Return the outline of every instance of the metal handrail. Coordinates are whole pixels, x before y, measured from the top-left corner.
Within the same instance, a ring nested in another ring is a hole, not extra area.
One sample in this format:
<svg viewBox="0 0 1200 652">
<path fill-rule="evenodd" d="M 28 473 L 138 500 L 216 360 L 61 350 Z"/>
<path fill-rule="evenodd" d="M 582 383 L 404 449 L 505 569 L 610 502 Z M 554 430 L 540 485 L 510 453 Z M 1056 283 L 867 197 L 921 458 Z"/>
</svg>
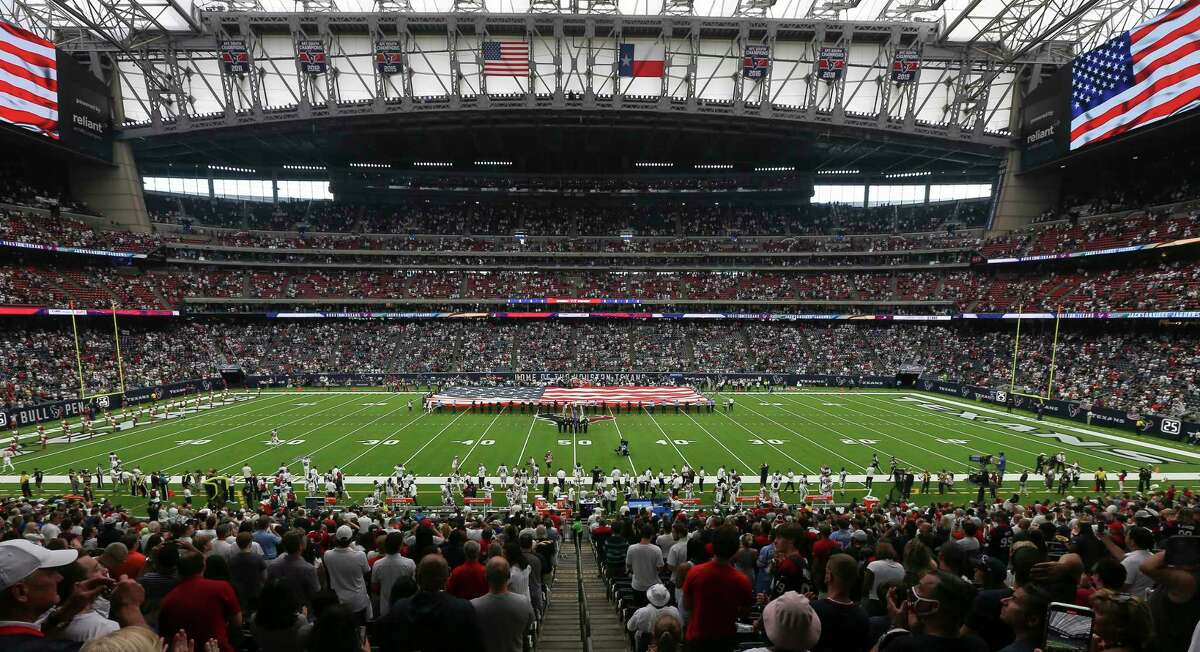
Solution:
<svg viewBox="0 0 1200 652">
<path fill-rule="evenodd" d="M 577 531 L 575 537 L 576 558 L 577 590 L 579 609 L 579 618 L 581 638 L 581 651 L 586 652 L 592 652 L 591 627 L 586 598 L 584 591 L 581 558 L 582 558 L 580 537 Z"/>
</svg>

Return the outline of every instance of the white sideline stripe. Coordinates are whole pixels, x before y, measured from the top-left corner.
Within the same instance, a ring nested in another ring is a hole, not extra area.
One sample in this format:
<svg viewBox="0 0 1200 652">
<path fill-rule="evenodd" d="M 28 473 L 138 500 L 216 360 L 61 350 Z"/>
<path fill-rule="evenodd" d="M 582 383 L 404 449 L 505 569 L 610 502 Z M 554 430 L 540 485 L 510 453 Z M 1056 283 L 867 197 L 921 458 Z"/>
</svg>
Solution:
<svg viewBox="0 0 1200 652">
<path fill-rule="evenodd" d="M 964 403 L 958 401 L 937 396 L 917 393 L 912 393 L 911 396 L 938 401 L 976 412 L 982 412 L 1002 416 L 1007 419 L 1015 419 L 1035 424 L 1042 424 L 1043 428 L 1048 430 L 1060 429 L 1118 442 L 1127 445 L 1140 447 L 1161 452 L 1185 456 L 1200 461 L 1200 453 L 1191 452 L 1186 450 L 1103 433 L 1088 429 L 1055 422 L 1038 421 L 1033 417 L 1009 413 L 982 406 L 978 404 Z"/>
<path fill-rule="evenodd" d="M 1200 473 L 1155 473 L 1151 482 L 1158 482 L 1176 480 L 1200 480 Z M 392 476 L 385 474 L 381 475 L 345 476 L 348 484 L 370 484 L 376 480 L 383 481 Z M 1080 486 L 1071 488 L 1068 493 L 1091 492 L 1094 473 L 1082 473 Z M 420 476 L 415 479 L 422 485 L 440 485 L 445 482 L 446 476 Z M 1000 491 L 1015 489 L 1021 474 L 1006 473 L 1004 477 L 1005 485 Z M 1028 487 L 1034 490 L 1044 486 L 1043 476 L 1031 474 L 1028 479 Z M 974 491 L 976 487 L 966 481 L 965 474 L 956 473 L 955 488 L 969 487 Z M 44 481 L 48 483 L 69 483 L 68 475 L 46 475 Z M 874 477 L 875 485 L 887 487 L 891 485 L 890 477 L 882 474 Z M 20 480 L 18 475 L 0 475 L 0 484 L 15 484 Z M 1137 477 L 1131 473 L 1126 480 L 1126 490 L 1131 492 L 1137 487 Z M 847 475 L 847 483 L 865 483 L 866 475 Z M 1115 493 L 1117 482 L 1115 475 L 1110 473 L 1107 482 L 1111 493 Z M 743 486 L 758 486 L 757 477 L 743 476 Z M 484 479 L 491 481 L 499 488 L 499 476 L 489 476 Z M 705 478 L 706 484 L 716 482 L 716 475 L 710 475 Z M 587 487 L 591 486 L 589 475 L 581 485 Z M 810 481 L 810 495 L 815 493 L 815 483 Z M 574 484 L 572 476 L 568 476 L 567 483 Z M 172 480 L 172 486 L 178 486 L 178 480 Z M 931 483 L 931 487 L 936 486 L 936 478 Z M 786 478 L 781 484 L 781 488 L 786 485 Z M 919 487 L 920 483 L 919 478 L 914 485 Z M 467 475 L 471 480 L 476 478 L 472 475 Z M 102 491 L 107 491 L 108 482 Z M 1059 481 L 1056 477 L 1055 488 Z M 835 490 L 837 485 L 835 474 Z M 712 492 L 706 488 L 706 493 Z"/>
</svg>

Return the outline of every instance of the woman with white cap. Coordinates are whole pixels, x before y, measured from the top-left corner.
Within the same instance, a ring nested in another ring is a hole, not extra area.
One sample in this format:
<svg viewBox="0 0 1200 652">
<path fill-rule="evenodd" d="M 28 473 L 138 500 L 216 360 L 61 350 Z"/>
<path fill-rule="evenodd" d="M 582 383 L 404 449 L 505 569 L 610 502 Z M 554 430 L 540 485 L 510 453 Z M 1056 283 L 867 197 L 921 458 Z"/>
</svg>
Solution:
<svg viewBox="0 0 1200 652">
<path fill-rule="evenodd" d="M 681 621 L 681 617 L 677 608 L 673 606 L 667 606 L 671 598 L 671 592 L 662 583 L 656 583 L 645 591 L 649 604 L 640 608 L 634 612 L 626 624 L 627 630 L 634 633 L 638 652 L 645 650 L 657 619 L 663 614 L 668 614 Z"/>
</svg>

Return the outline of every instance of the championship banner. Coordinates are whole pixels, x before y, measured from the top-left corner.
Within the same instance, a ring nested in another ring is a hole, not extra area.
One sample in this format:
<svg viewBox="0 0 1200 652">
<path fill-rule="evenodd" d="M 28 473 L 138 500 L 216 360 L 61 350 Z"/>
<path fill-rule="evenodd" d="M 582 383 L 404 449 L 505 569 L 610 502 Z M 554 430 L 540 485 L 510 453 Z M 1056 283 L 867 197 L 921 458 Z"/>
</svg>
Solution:
<svg viewBox="0 0 1200 652">
<path fill-rule="evenodd" d="M 302 72 L 312 75 L 325 74 L 327 67 L 327 58 L 324 43 L 319 40 L 299 40 L 297 44 L 297 58 Z"/>
<path fill-rule="evenodd" d="M 839 80 L 843 75 L 846 66 L 847 50 L 843 47 L 821 47 L 819 51 L 817 77 L 823 81 L 832 82 Z"/>
<path fill-rule="evenodd" d="M 769 46 L 761 45 L 747 45 L 744 51 L 743 74 L 745 78 L 758 80 L 765 77 L 770 65 L 769 50 Z"/>
<path fill-rule="evenodd" d="M 401 46 L 399 40 L 378 40 L 375 46 L 375 55 L 377 68 L 380 74 L 386 75 L 397 74 L 401 72 L 402 56 Z"/>
<path fill-rule="evenodd" d="M 220 41 L 219 46 L 220 56 L 227 74 L 247 74 L 250 70 L 250 63 L 249 54 L 244 40 L 238 39 L 232 40 Z"/>
<path fill-rule="evenodd" d="M 893 82 L 898 84 L 911 82 L 915 80 L 920 67 L 920 52 L 916 49 L 897 49 L 894 55 L 892 65 L 891 78 Z"/>
</svg>

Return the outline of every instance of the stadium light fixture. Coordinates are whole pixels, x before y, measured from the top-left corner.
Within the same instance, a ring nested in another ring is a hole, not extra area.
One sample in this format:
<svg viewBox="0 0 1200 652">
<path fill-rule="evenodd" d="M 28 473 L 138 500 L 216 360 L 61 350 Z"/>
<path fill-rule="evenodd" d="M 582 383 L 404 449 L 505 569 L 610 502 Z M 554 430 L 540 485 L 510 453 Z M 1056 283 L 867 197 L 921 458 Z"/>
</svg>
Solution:
<svg viewBox="0 0 1200 652">
<path fill-rule="evenodd" d="M 885 178 L 891 179 L 898 178 L 909 178 L 927 176 L 931 176 L 932 172 L 930 171 L 910 171 L 904 172 L 887 173 L 882 176 Z"/>
<path fill-rule="evenodd" d="M 512 161 L 474 161 L 474 165 L 479 166 L 509 166 L 513 165 Z"/>
<path fill-rule="evenodd" d="M 664 0 L 661 13 L 667 15 L 694 15 L 694 0 Z"/>
<path fill-rule="evenodd" d="M 236 172 L 253 174 L 257 172 L 255 169 L 221 165 L 209 165 L 207 169 L 213 170 L 231 172 Z"/>
<path fill-rule="evenodd" d="M 766 166 L 762 167 L 755 167 L 754 170 L 756 172 L 776 172 L 795 171 L 796 168 L 793 166 Z"/>
<path fill-rule="evenodd" d="M 644 161 L 635 162 L 635 167 L 652 168 L 660 168 L 673 167 L 675 163 L 665 162 Z"/>
<path fill-rule="evenodd" d="M 414 167 L 453 167 L 453 162 L 438 161 L 415 161 L 413 164 Z"/>
<path fill-rule="evenodd" d="M 741 16 L 764 17 L 775 4 L 777 0 L 740 0 L 734 10 L 734 16 Z"/>
<path fill-rule="evenodd" d="M 383 163 L 367 162 L 353 162 L 349 163 L 350 167 L 365 168 L 391 168 L 390 164 Z"/>
<path fill-rule="evenodd" d="M 324 171 L 328 168 L 324 166 L 291 164 L 284 164 L 281 168 L 291 170 L 316 171 Z"/>
<path fill-rule="evenodd" d="M 693 167 L 696 169 L 733 169 L 733 164 L 717 163 L 711 163 L 709 164 L 697 164 Z"/>
<path fill-rule="evenodd" d="M 856 175 L 861 173 L 861 171 L 857 169 L 842 169 L 840 170 L 817 170 L 817 175 Z"/>
</svg>

